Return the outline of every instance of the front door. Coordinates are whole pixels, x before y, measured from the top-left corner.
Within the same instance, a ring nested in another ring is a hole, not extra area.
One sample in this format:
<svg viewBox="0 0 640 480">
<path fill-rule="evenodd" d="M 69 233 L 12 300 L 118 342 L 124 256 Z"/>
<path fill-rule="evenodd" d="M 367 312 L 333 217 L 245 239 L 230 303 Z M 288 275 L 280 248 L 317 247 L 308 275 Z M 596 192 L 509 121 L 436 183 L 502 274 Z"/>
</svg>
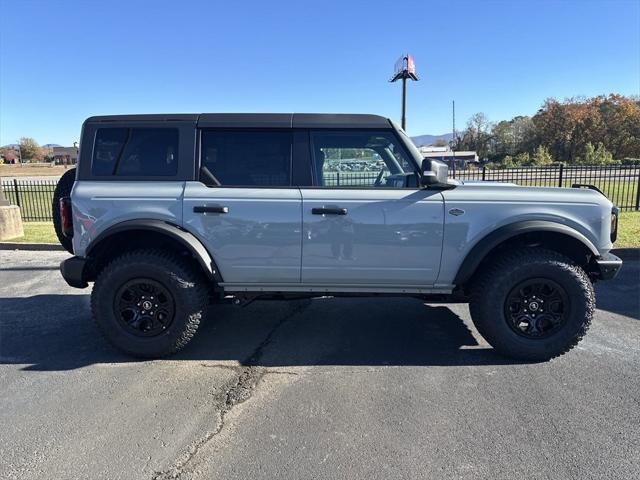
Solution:
<svg viewBox="0 0 640 480">
<path fill-rule="evenodd" d="M 284 130 L 206 130 L 201 133 L 201 181 L 186 182 L 183 205 L 183 225 L 203 242 L 217 264 L 225 285 L 238 284 L 300 283 L 301 233 L 301 191 L 291 186 L 291 162 L 292 132 Z"/>
<path fill-rule="evenodd" d="M 438 277 L 443 237 L 443 199 L 440 192 L 406 186 L 416 182 L 417 178 L 414 165 L 392 131 L 330 131 L 310 132 L 317 187 L 302 189 L 303 243 L 302 254 L 302 282 L 306 285 L 366 285 L 395 288 L 433 285 Z"/>
</svg>

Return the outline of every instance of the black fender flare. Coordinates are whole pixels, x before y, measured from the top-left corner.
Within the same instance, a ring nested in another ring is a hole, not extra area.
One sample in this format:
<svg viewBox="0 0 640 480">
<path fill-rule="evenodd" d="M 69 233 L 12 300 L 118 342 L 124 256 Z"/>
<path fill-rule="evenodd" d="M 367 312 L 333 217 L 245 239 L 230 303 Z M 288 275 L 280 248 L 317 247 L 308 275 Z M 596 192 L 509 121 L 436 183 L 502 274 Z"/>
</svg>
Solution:
<svg viewBox="0 0 640 480">
<path fill-rule="evenodd" d="M 454 280 L 454 285 L 459 285 L 463 284 L 471 278 L 482 261 L 486 256 L 492 250 L 504 241 L 522 234 L 534 232 L 550 232 L 563 234 L 571 237 L 581 242 L 595 256 L 599 256 L 598 248 L 584 235 L 580 232 L 569 226 L 551 221 L 541 220 L 527 220 L 517 222 L 503 226 L 495 230 L 484 237 L 475 244 L 467 254 L 458 270 Z"/>
<path fill-rule="evenodd" d="M 113 235 L 127 231 L 142 230 L 156 232 L 167 236 L 176 241 L 185 247 L 199 263 L 209 278 L 217 283 L 224 281 L 214 260 L 208 251 L 199 239 L 189 232 L 177 225 L 162 220 L 152 219 L 137 219 L 120 222 L 106 229 L 97 236 L 89 245 L 86 251 L 86 257 L 90 258 L 92 253 L 99 244 L 104 240 Z"/>
</svg>

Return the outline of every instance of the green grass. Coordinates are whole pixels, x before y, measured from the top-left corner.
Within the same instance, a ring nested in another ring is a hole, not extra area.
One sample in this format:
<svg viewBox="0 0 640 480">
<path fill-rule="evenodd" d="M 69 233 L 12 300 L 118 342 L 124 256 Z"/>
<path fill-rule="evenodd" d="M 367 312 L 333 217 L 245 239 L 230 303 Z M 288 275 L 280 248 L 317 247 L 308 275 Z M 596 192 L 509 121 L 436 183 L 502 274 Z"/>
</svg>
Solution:
<svg viewBox="0 0 640 480">
<path fill-rule="evenodd" d="M 636 247 L 640 247 L 640 211 L 631 211 L 627 212 L 620 212 L 619 217 L 619 225 L 617 241 L 615 243 L 615 248 Z"/>
<path fill-rule="evenodd" d="M 50 222 L 23 222 L 24 236 L 12 239 L 5 240 L 6 242 L 33 243 L 58 243 L 58 240 L 54 230 L 53 224 Z"/>
</svg>

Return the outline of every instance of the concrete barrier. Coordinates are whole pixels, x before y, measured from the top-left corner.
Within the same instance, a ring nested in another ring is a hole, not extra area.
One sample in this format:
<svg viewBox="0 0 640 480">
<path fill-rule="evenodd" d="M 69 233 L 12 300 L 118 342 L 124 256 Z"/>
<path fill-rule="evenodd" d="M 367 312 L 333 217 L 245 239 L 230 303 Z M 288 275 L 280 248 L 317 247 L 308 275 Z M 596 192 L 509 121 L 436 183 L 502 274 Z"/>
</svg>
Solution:
<svg viewBox="0 0 640 480">
<path fill-rule="evenodd" d="M 14 205 L 10 205 L 8 206 L 0 206 L 0 240 L 6 240 L 19 237 L 24 236 L 22 220 L 19 207 Z"/>
</svg>

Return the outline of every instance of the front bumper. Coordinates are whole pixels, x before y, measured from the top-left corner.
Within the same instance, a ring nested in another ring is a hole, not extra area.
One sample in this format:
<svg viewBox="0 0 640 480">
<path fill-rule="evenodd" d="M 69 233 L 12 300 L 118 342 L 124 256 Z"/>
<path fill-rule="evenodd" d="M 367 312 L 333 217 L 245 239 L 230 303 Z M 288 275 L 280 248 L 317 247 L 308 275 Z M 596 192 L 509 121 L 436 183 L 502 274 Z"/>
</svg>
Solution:
<svg viewBox="0 0 640 480">
<path fill-rule="evenodd" d="M 618 257 L 610 253 L 607 253 L 594 259 L 595 266 L 594 273 L 599 280 L 608 280 L 616 277 L 622 265 L 623 261 Z"/>
<path fill-rule="evenodd" d="M 60 270 L 63 277 L 70 286 L 77 288 L 84 288 L 89 285 L 85 279 L 85 267 L 87 262 L 85 258 L 75 256 L 62 261 L 60 265 Z"/>
</svg>

